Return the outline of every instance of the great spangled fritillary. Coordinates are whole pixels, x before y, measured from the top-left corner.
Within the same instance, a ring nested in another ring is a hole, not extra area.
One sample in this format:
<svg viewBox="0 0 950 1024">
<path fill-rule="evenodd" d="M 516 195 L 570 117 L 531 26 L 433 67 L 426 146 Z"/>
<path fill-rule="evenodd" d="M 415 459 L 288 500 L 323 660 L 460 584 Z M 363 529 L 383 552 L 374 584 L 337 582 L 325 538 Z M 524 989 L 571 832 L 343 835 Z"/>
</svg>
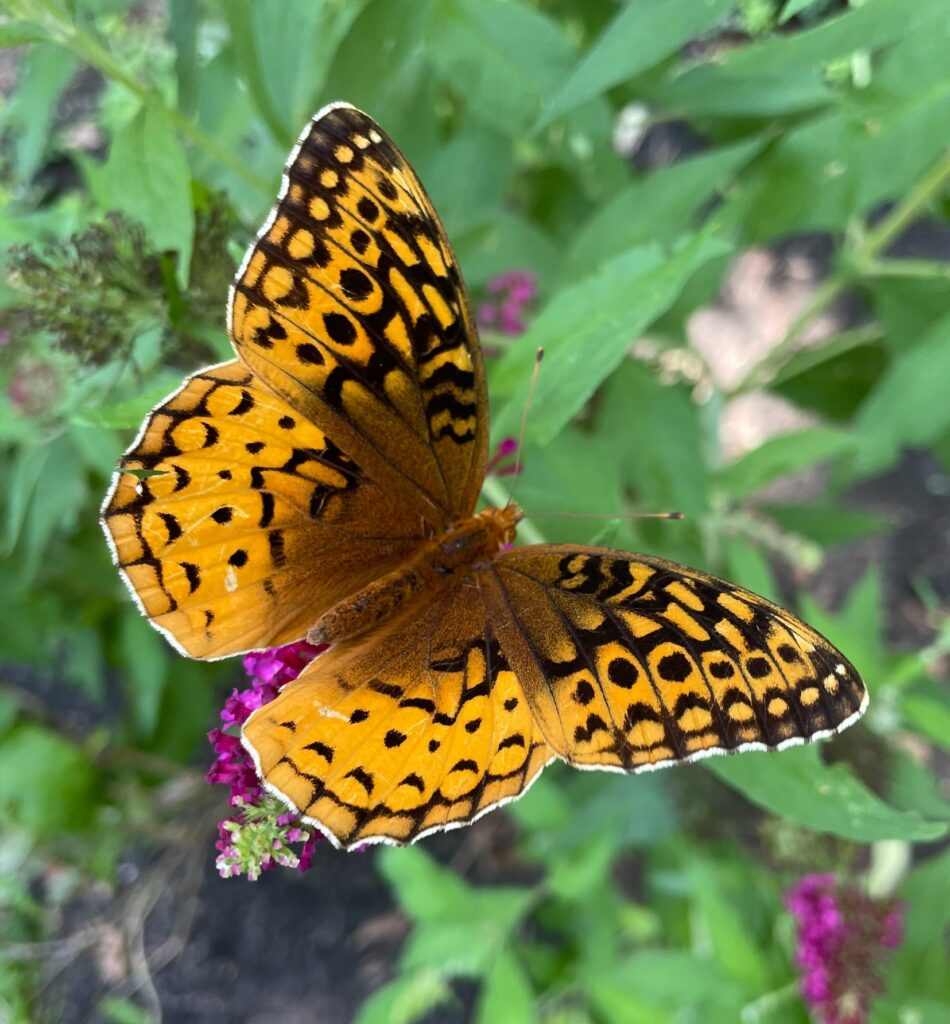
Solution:
<svg viewBox="0 0 950 1024">
<path fill-rule="evenodd" d="M 338 102 L 321 110 L 304 130 L 287 164 L 279 199 L 241 265 L 230 296 L 229 329 L 238 359 L 197 373 L 151 413 L 116 474 L 102 513 L 117 564 L 144 613 L 185 655 L 214 659 L 308 636 L 333 645 L 246 724 L 242 738 L 268 788 L 341 847 L 373 841 L 408 842 L 426 833 L 463 824 L 522 793 L 556 756 L 576 765 L 633 772 L 738 750 L 776 749 L 829 735 L 856 721 L 866 706 L 866 691 L 854 667 L 819 634 L 780 607 L 717 578 L 649 556 L 589 547 L 544 544 L 507 550 L 521 513 L 514 505 L 473 514 L 487 466 L 487 396 L 478 339 L 456 262 L 437 215 L 404 157 L 371 117 Z"/>
</svg>

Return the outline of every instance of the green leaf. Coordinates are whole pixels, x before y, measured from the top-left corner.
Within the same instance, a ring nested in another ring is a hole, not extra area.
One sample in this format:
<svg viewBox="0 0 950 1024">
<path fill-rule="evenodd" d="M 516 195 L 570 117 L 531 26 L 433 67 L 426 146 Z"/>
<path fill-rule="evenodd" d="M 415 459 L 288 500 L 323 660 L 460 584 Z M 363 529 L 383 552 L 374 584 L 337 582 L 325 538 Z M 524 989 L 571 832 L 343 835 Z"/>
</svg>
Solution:
<svg viewBox="0 0 950 1024">
<path fill-rule="evenodd" d="M 145 618 L 127 614 L 122 617 L 120 628 L 120 650 L 129 678 L 126 692 L 130 705 L 130 713 L 134 731 L 138 737 L 148 739 L 154 732 L 158 722 L 161 703 L 170 666 L 165 641 L 149 624 Z"/>
<path fill-rule="evenodd" d="M 634 246 L 649 243 L 671 244 L 692 227 L 695 216 L 763 146 L 765 139 L 758 137 L 683 160 L 653 172 L 630 184 L 611 199 L 595 208 L 595 212 L 578 230 L 566 259 L 564 273 L 566 280 L 589 272 L 592 268 Z"/>
<path fill-rule="evenodd" d="M 24 21 L 19 21 L 0 24 L 0 47 L 6 48 L 36 43 L 41 43 L 49 39 L 49 34 L 41 25 Z"/>
<path fill-rule="evenodd" d="M 91 426 L 115 430 L 138 429 L 146 415 L 181 386 L 181 377 L 177 374 L 160 372 L 150 376 L 150 380 L 158 380 L 155 385 L 149 387 L 140 394 L 113 404 L 82 411 L 73 416 L 72 422 L 78 426 Z"/>
<path fill-rule="evenodd" d="M 886 775 L 888 800 L 903 810 L 915 812 L 923 817 L 940 820 L 950 820 L 950 800 L 940 791 L 940 782 L 924 765 L 900 748 L 893 747 L 889 750 Z"/>
<path fill-rule="evenodd" d="M 545 348 L 545 359 L 537 384 L 535 403 L 529 420 L 528 437 L 542 445 L 552 440 L 586 402 L 593 392 L 623 359 L 632 341 L 670 306 L 690 276 L 706 262 L 729 250 L 726 242 L 708 235 L 697 235 L 666 258 L 657 246 L 638 247 L 608 261 L 596 272 L 575 285 L 564 289 L 547 305 L 523 337 L 506 352 L 495 371 L 500 393 L 509 400 L 503 404 L 494 426 L 500 435 L 514 432 L 520 419 L 537 347 Z"/>
<path fill-rule="evenodd" d="M 537 117 L 545 100 L 568 73 L 573 59 L 573 51 L 557 23 L 532 6 L 512 0 L 440 0 L 426 28 L 428 53 L 444 81 L 459 95 L 478 99 L 470 108 L 472 116 L 480 116 L 490 125 L 512 135 L 522 134 Z"/>
<path fill-rule="evenodd" d="M 829 427 L 816 426 L 770 439 L 718 472 L 716 481 L 732 498 L 741 498 L 751 494 L 778 478 L 832 458 L 838 457 L 854 449 L 855 440 L 848 432 Z"/>
<path fill-rule="evenodd" d="M 888 365 L 888 354 L 882 344 L 851 347 L 822 360 L 817 364 L 794 373 L 785 368 L 780 380 L 770 384 L 770 389 L 782 395 L 801 408 L 811 410 L 822 416 L 839 422 L 849 420 L 883 375 Z"/>
<path fill-rule="evenodd" d="M 511 930 L 523 916 L 535 898 L 533 890 L 504 887 L 472 889 L 448 870 L 438 865 L 417 848 L 381 851 L 379 863 L 401 906 L 409 912 L 419 925 L 410 936 L 402 955 L 402 967 L 409 972 L 432 968 L 446 975 L 479 976 L 487 970 Z"/>
<path fill-rule="evenodd" d="M 883 516 L 842 506 L 822 505 L 767 504 L 761 509 L 777 522 L 783 529 L 828 547 L 864 537 L 885 533 L 893 525 L 893 521 Z"/>
<path fill-rule="evenodd" d="M 597 411 L 596 421 L 598 432 L 609 439 L 621 463 L 623 484 L 642 497 L 643 511 L 681 511 L 689 517 L 700 517 L 708 510 L 708 475 L 704 453 L 704 438 L 698 410 L 686 386 L 664 384 L 643 363 L 627 360 L 621 364 L 606 384 Z M 643 439 L 652 435 L 657 423 L 662 423 L 662 443 L 643 443 Z M 609 507 L 601 507 L 600 512 L 610 512 Z"/>
<path fill-rule="evenodd" d="M 533 989 L 517 959 L 510 951 L 502 951 L 489 970 L 483 982 L 475 1017 L 475 1024 L 528 1024 L 535 1019 Z"/>
<path fill-rule="evenodd" d="M 595 1004 L 601 1008 L 607 1020 L 632 1022 L 636 1024 L 670 1024 L 683 1019 L 682 1011 L 688 1007 L 697 1020 L 710 1021 L 713 1009 L 728 1009 L 732 1011 L 731 1021 L 737 1020 L 742 991 L 714 959 L 682 950 L 650 950 L 640 952 L 614 963 L 604 964 L 601 970 L 593 970 L 583 981 Z"/>
<path fill-rule="evenodd" d="M 714 955 L 726 973 L 740 984 L 749 994 L 765 991 L 769 978 L 769 964 L 739 914 L 735 900 L 726 892 L 721 875 L 710 862 L 696 859 L 690 863 L 689 876 L 694 906 L 702 917 Z"/>
<path fill-rule="evenodd" d="M 903 447 L 924 444 L 937 438 L 950 426 L 950 403 L 946 399 L 946 383 L 950 378 L 950 315 L 935 324 L 917 345 L 900 353 L 884 373 L 873 391 L 862 405 L 857 415 L 856 434 L 859 446 L 852 467 L 855 473 L 864 476 L 882 469 L 893 462 Z"/>
<path fill-rule="evenodd" d="M 355 1019 L 355 1024 L 408 1024 L 421 1018 L 430 1011 L 452 999 L 452 992 L 447 980 L 438 972 L 431 969 L 401 975 L 376 991 L 361 1005 Z"/>
<path fill-rule="evenodd" d="M 114 136 L 107 163 L 102 169 L 91 171 L 91 184 L 103 206 L 119 210 L 143 225 L 151 242 L 159 251 L 174 250 L 179 254 L 177 273 L 179 284 L 184 288 L 188 281 L 194 229 L 194 215 L 191 196 L 191 179 L 186 158 L 175 129 L 162 100 L 153 97 L 139 111 L 130 123 Z"/>
<path fill-rule="evenodd" d="M 783 24 L 795 16 L 819 3 L 824 3 L 826 0 L 787 0 L 779 16 L 779 23 Z"/>
<path fill-rule="evenodd" d="M 548 101 L 537 127 L 544 127 L 559 116 L 621 82 L 632 78 L 663 60 L 686 43 L 711 27 L 734 7 L 731 0 L 639 0 L 624 7 L 608 25 L 560 87 Z"/>
<path fill-rule="evenodd" d="M 869 790 L 842 764 L 826 765 L 821 761 L 816 747 L 808 746 L 788 749 L 781 752 L 752 752 L 733 757 L 716 757 L 707 762 L 707 768 L 758 806 L 807 828 L 861 842 L 872 842 L 880 839 L 931 840 L 946 834 L 949 828 L 945 823 L 927 821 L 912 813 L 901 812 L 884 803 Z"/>
<path fill-rule="evenodd" d="M 78 60 L 69 52 L 56 44 L 39 41 L 28 49 L 18 66 L 16 88 L 4 113 L 5 126 L 13 135 L 12 162 L 16 181 L 23 186 L 31 179 L 42 163 L 48 149 L 59 97 L 76 71 Z"/>
<path fill-rule="evenodd" d="M 17 726 L 0 741 L 0 820 L 20 825 L 40 836 L 52 836 L 62 831 L 79 831 L 91 825 L 98 780 L 96 772 L 85 754 L 77 747 L 51 732 L 33 723 L 24 723 Z"/>
<path fill-rule="evenodd" d="M 918 683 L 901 698 L 901 710 L 905 720 L 916 728 L 916 730 L 945 749 L 950 751 L 950 697 L 943 688 L 939 687 L 929 679 Z"/>
</svg>

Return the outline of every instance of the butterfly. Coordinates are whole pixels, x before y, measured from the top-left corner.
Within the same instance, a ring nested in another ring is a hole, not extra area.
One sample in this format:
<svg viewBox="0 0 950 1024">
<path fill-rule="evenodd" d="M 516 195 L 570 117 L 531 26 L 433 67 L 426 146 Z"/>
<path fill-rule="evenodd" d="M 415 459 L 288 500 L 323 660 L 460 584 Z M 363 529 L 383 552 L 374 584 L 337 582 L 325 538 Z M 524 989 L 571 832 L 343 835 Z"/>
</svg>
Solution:
<svg viewBox="0 0 950 1024">
<path fill-rule="evenodd" d="M 145 616 L 185 655 L 213 659 L 308 638 L 331 646 L 245 723 L 242 739 L 266 788 L 342 848 L 370 842 L 408 843 L 434 831 L 461 826 L 522 794 L 556 757 L 580 768 L 636 772 L 736 751 L 782 748 L 827 736 L 853 723 L 866 709 L 867 693 L 855 668 L 821 635 L 780 607 L 726 581 L 649 555 L 560 543 L 511 547 L 522 512 L 514 504 L 475 512 L 488 462 L 488 400 L 478 335 L 457 263 L 438 216 L 417 177 L 394 143 L 368 115 L 345 103 L 332 103 L 306 125 L 285 167 L 279 198 L 240 266 L 229 297 L 228 328 L 237 358 L 199 371 L 152 411 L 120 464 L 103 507 L 102 522 L 121 573 Z"/>
</svg>

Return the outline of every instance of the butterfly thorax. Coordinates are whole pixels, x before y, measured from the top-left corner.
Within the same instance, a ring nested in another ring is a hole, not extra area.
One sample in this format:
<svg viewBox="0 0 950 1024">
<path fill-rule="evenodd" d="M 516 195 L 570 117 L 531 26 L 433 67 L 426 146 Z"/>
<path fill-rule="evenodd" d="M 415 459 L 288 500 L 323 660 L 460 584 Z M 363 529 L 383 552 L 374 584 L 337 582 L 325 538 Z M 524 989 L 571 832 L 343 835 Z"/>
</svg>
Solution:
<svg viewBox="0 0 950 1024">
<path fill-rule="evenodd" d="M 512 503 L 503 508 L 488 508 L 477 514 L 455 522 L 443 533 L 430 537 L 410 561 L 375 580 L 326 611 L 307 635 L 312 644 L 333 643 L 361 636 L 393 619 L 410 605 L 414 597 L 454 585 L 459 576 L 489 561 L 504 547 L 514 541 L 517 523 L 523 516 L 522 510 Z"/>
</svg>

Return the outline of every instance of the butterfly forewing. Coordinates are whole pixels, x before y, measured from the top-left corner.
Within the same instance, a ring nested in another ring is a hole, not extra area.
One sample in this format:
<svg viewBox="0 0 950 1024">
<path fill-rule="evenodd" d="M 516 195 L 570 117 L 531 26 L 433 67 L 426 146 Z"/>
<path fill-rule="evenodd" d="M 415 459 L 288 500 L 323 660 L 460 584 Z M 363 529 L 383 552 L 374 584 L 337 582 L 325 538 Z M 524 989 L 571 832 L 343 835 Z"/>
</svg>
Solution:
<svg viewBox="0 0 950 1024">
<path fill-rule="evenodd" d="M 247 367 L 236 361 L 197 373 L 151 414 L 138 440 L 124 457 L 102 512 L 118 563 L 146 615 L 182 649 L 193 657 L 210 658 L 301 638 L 326 608 L 410 555 L 420 545 L 420 522 L 412 510 L 367 480 L 360 466 L 341 452 L 321 430 L 254 378 Z"/>
<path fill-rule="evenodd" d="M 604 549 L 541 544 L 503 553 L 484 574 L 484 590 L 501 643 L 525 690 L 549 744 L 573 765 L 633 770 L 743 749 L 784 747 L 828 735 L 849 725 L 864 709 L 867 694 L 856 670 L 824 637 L 773 603 L 718 579 L 663 560 Z"/>
<path fill-rule="evenodd" d="M 253 715 L 244 727 L 244 740 L 269 788 L 316 824 L 340 846 L 370 841 L 409 842 L 431 831 L 465 824 L 493 807 L 519 796 L 554 755 L 545 741 L 520 685 L 488 622 L 477 587 L 470 579 L 411 613 L 383 637 L 352 648 L 344 644 L 318 657 L 301 677 Z"/>
<path fill-rule="evenodd" d="M 439 220 L 415 174 L 394 144 L 371 118 L 348 105 L 334 105 L 319 113 L 305 130 L 287 166 L 280 200 L 247 256 L 232 291 L 230 322 L 232 339 L 244 362 L 302 413 L 319 423 L 382 485 L 399 494 L 438 527 L 474 508 L 484 473 L 488 415 L 481 355 L 457 264 Z"/>
</svg>

